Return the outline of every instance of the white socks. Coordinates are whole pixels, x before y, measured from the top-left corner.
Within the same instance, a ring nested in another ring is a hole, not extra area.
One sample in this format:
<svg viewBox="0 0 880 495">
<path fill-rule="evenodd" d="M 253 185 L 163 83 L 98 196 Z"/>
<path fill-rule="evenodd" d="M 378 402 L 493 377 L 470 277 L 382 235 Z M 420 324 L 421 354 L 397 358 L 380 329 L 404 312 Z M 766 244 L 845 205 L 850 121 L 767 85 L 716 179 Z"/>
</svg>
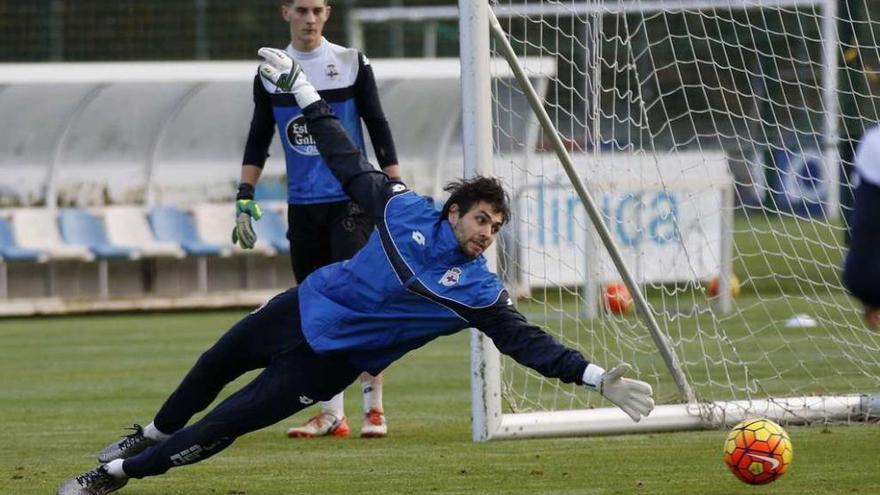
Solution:
<svg viewBox="0 0 880 495">
<path fill-rule="evenodd" d="M 382 393 L 382 378 L 381 374 L 375 377 L 364 374 L 362 378 L 363 407 L 365 414 L 372 410 L 377 410 L 381 412 L 384 412 Z"/>
<path fill-rule="evenodd" d="M 160 431 L 155 427 L 153 422 L 151 422 L 143 428 L 143 432 L 145 437 L 156 441 L 163 441 L 171 436 Z"/>
<path fill-rule="evenodd" d="M 372 410 L 384 411 L 382 389 L 382 375 L 374 377 L 364 373 L 362 377 L 363 409 L 365 414 Z M 340 393 L 328 401 L 320 403 L 321 412 L 332 415 L 338 418 L 344 417 L 344 394 Z"/>
<path fill-rule="evenodd" d="M 338 419 L 344 418 L 344 393 L 339 393 L 328 401 L 320 403 L 321 412 L 333 415 Z"/>
<path fill-rule="evenodd" d="M 124 460 L 122 459 L 118 459 L 111 461 L 105 465 L 108 473 L 112 476 L 116 478 L 128 478 L 128 475 L 124 471 L 122 467 Z"/>
<path fill-rule="evenodd" d="M 108 473 L 117 478 L 128 478 L 128 476 L 123 469 L 123 459 L 116 459 L 105 464 Z M 171 436 L 160 431 L 155 427 L 153 422 L 151 422 L 143 428 L 143 433 L 146 438 L 157 441 L 163 441 Z"/>
</svg>

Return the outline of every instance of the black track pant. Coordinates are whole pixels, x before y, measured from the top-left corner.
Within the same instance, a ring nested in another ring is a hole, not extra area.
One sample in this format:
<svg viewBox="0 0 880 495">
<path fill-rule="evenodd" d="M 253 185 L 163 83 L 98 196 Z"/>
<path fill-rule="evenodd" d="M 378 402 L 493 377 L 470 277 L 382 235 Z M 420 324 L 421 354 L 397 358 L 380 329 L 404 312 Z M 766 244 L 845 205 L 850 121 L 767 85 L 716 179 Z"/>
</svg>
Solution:
<svg viewBox="0 0 880 495">
<path fill-rule="evenodd" d="M 300 205 L 288 204 L 288 236 L 292 269 L 298 283 L 302 283 L 309 274 L 319 268 L 332 263 L 350 259 L 365 245 L 373 229 L 372 220 L 352 201 Z"/>
<path fill-rule="evenodd" d="M 864 304 L 872 309 L 880 307 L 880 187 L 863 180 L 855 192 L 854 209 L 852 213 L 850 248 L 845 261 L 843 277 L 844 284 L 850 292 Z"/>
<path fill-rule="evenodd" d="M 153 421 L 160 431 L 171 434 L 170 438 L 125 461 L 122 468 L 129 476 L 137 478 L 162 474 L 172 467 L 198 462 L 218 453 L 240 436 L 276 423 L 317 401 L 328 400 L 353 382 L 360 372 L 340 357 L 317 356 L 302 336 L 298 304 L 297 290 L 294 288 L 276 296 L 265 305 L 238 322 L 207 351 L 202 355 L 177 388 L 163 405 Z M 191 417 L 212 403 L 224 386 L 246 372 L 260 368 L 265 368 L 253 381 L 223 401 L 203 418 L 190 426 L 186 426 Z"/>
</svg>

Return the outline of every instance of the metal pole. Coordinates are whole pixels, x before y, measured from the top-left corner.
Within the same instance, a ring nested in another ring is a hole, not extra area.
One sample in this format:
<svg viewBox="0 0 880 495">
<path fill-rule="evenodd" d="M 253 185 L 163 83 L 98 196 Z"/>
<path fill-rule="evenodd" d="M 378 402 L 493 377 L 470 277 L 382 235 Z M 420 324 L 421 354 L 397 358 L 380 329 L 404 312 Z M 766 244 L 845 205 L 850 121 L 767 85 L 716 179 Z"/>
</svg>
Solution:
<svg viewBox="0 0 880 495">
<path fill-rule="evenodd" d="M 461 94 L 464 165 L 464 176 L 471 177 L 478 174 L 481 169 L 491 169 L 493 153 L 492 140 L 491 84 L 489 66 L 489 59 L 488 6 L 483 2 L 473 2 L 466 0 L 459 0 L 461 13 L 460 26 Z"/>
<path fill-rule="evenodd" d="M 49 60 L 55 62 L 63 61 L 64 57 L 64 2 L 61 0 L 50 0 L 48 21 L 49 25 L 49 56 Z"/>
<path fill-rule="evenodd" d="M 390 22 L 389 31 L 390 51 L 393 58 L 404 58 L 404 24 L 398 20 L 397 22 Z M 402 0 L 391 0 L 391 4 L 392 8 L 402 8 Z"/>
<path fill-rule="evenodd" d="M 346 22 L 348 37 L 348 45 L 361 51 L 365 51 L 363 24 L 357 15 L 357 10 L 350 10 L 346 18 Z"/>
<path fill-rule="evenodd" d="M 46 207 L 55 210 L 58 206 L 58 198 L 57 181 L 62 153 L 75 123 L 88 107 L 100 94 L 110 84 L 104 83 L 100 83 L 91 88 L 81 99 L 66 118 L 63 129 L 58 139 L 53 145 L 53 151 L 51 160 L 49 164 L 49 168 L 45 193 L 45 201 Z"/>
<path fill-rule="evenodd" d="M 720 314 L 729 314 L 732 309 L 733 296 L 731 292 L 731 283 L 733 275 L 733 240 L 734 220 L 734 186 L 730 184 L 721 190 L 722 200 L 720 235 L 721 242 L 720 261 L 720 270 L 718 276 L 718 291 L 715 301 L 715 310 Z"/>
<path fill-rule="evenodd" d="M 436 58 L 437 54 L 437 48 L 438 26 L 436 21 L 428 21 L 423 28 L 423 58 Z"/>
<path fill-rule="evenodd" d="M 559 135 L 519 62 L 503 30 L 491 9 L 488 12 L 491 32 L 502 51 L 523 91 L 526 95 L 533 110 L 537 115 L 546 133 L 551 139 L 558 157 L 576 191 L 620 274 L 633 296 L 635 302 L 678 388 L 682 399 L 688 402 L 695 402 L 695 396 L 685 376 L 682 368 L 666 337 L 661 331 L 652 311 L 620 254 L 608 229 L 603 221 L 599 210 L 574 168 L 573 163 Z"/>
<path fill-rule="evenodd" d="M 593 142 L 593 151 L 594 159 L 598 159 L 600 130 L 599 125 L 598 104 L 599 86 L 598 82 L 599 70 L 598 60 L 599 40 L 598 33 L 601 28 L 601 13 L 594 12 L 586 14 L 583 25 L 584 29 L 584 95 L 593 95 L 584 99 L 585 142 Z M 600 282 L 599 257 L 599 241 L 591 230 L 584 231 L 585 237 L 583 295 L 583 305 L 581 313 L 583 317 L 591 319 L 599 315 L 600 303 L 599 286 Z"/>
<path fill-rule="evenodd" d="M 493 154 L 492 138 L 491 87 L 489 68 L 488 4 L 483 1 L 459 0 L 460 20 L 461 95 L 464 166 L 464 177 L 473 177 L 483 170 L 491 167 Z M 476 329 L 471 329 L 471 382 L 472 404 L 472 432 L 474 441 L 488 441 L 497 430 L 501 422 L 500 369 L 500 354 L 490 339 Z"/>
<path fill-rule="evenodd" d="M 822 154 L 827 176 L 828 193 L 824 210 L 827 218 L 834 221 L 840 216 L 840 186 L 841 182 L 838 145 L 839 105 L 838 95 L 839 45 L 836 16 L 838 0 L 825 0 L 822 11 L 823 66 L 822 75 L 822 97 L 825 105 L 822 147 Z"/>
<path fill-rule="evenodd" d="M 207 6 L 207 0 L 195 0 L 194 8 L 195 12 L 194 26 L 195 36 L 195 59 L 200 60 L 207 60 L 210 58 L 206 16 Z"/>
<path fill-rule="evenodd" d="M 157 170 L 159 161 L 160 153 L 170 125 L 186 107 L 193 97 L 205 87 L 207 83 L 201 82 L 193 84 L 181 97 L 177 99 L 166 113 L 164 118 L 155 131 L 155 135 L 152 141 L 149 157 L 145 165 L 145 204 L 148 208 L 152 208 L 160 204 L 158 187 L 156 183 Z"/>
</svg>

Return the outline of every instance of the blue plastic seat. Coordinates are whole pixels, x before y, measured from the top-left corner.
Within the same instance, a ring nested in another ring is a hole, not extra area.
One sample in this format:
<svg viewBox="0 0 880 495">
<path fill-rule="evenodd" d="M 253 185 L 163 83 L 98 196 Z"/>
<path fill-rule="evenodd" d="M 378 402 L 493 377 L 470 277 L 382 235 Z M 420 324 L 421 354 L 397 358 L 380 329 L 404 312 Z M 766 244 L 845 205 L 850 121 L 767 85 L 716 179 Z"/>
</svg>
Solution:
<svg viewBox="0 0 880 495">
<path fill-rule="evenodd" d="M 5 219 L 0 218 L 0 258 L 10 261 L 44 261 L 45 255 L 38 250 L 23 248 L 18 245 L 15 239 L 9 222 Z"/>
<path fill-rule="evenodd" d="M 289 252 L 289 243 L 286 234 L 286 228 L 285 223 L 277 212 L 267 209 L 263 209 L 263 215 L 259 221 L 253 222 L 254 229 L 259 239 L 267 242 L 278 252 L 285 253 Z"/>
<path fill-rule="evenodd" d="M 86 246 L 100 259 L 131 259 L 137 257 L 137 251 L 131 248 L 111 244 L 108 240 L 103 224 L 100 219 L 85 210 L 76 208 L 62 209 L 58 217 L 59 230 L 65 242 L 69 244 Z"/>
<path fill-rule="evenodd" d="M 255 188 L 255 195 L 254 199 L 261 203 L 269 201 L 281 201 L 286 202 L 288 198 L 287 197 L 288 188 L 286 180 L 268 180 L 260 181 Z"/>
<path fill-rule="evenodd" d="M 224 250 L 222 246 L 203 242 L 198 236 L 192 218 L 182 210 L 172 207 L 157 207 L 149 213 L 150 224 L 156 238 L 161 241 L 170 241 L 179 244 L 188 255 L 197 256 L 213 256 L 222 254 Z"/>
</svg>

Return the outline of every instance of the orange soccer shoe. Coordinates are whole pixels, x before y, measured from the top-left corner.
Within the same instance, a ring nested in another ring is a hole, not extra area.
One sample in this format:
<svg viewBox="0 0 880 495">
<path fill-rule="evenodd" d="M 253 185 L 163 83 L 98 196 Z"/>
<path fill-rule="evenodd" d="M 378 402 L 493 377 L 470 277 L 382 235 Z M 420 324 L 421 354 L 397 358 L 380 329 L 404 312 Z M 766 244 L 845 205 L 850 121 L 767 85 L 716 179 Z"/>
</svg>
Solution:
<svg viewBox="0 0 880 495">
<path fill-rule="evenodd" d="M 360 434 L 362 438 L 381 438 L 387 436 L 387 424 L 383 412 L 377 409 L 372 409 L 366 413 L 365 413 L 363 425 Z"/>
<path fill-rule="evenodd" d="M 290 428 L 287 432 L 287 436 L 291 438 L 310 438 L 326 436 L 341 437 L 346 437 L 350 434 L 350 430 L 346 417 L 338 418 L 332 414 L 323 412 L 311 418 L 303 425 L 299 427 Z"/>
</svg>

